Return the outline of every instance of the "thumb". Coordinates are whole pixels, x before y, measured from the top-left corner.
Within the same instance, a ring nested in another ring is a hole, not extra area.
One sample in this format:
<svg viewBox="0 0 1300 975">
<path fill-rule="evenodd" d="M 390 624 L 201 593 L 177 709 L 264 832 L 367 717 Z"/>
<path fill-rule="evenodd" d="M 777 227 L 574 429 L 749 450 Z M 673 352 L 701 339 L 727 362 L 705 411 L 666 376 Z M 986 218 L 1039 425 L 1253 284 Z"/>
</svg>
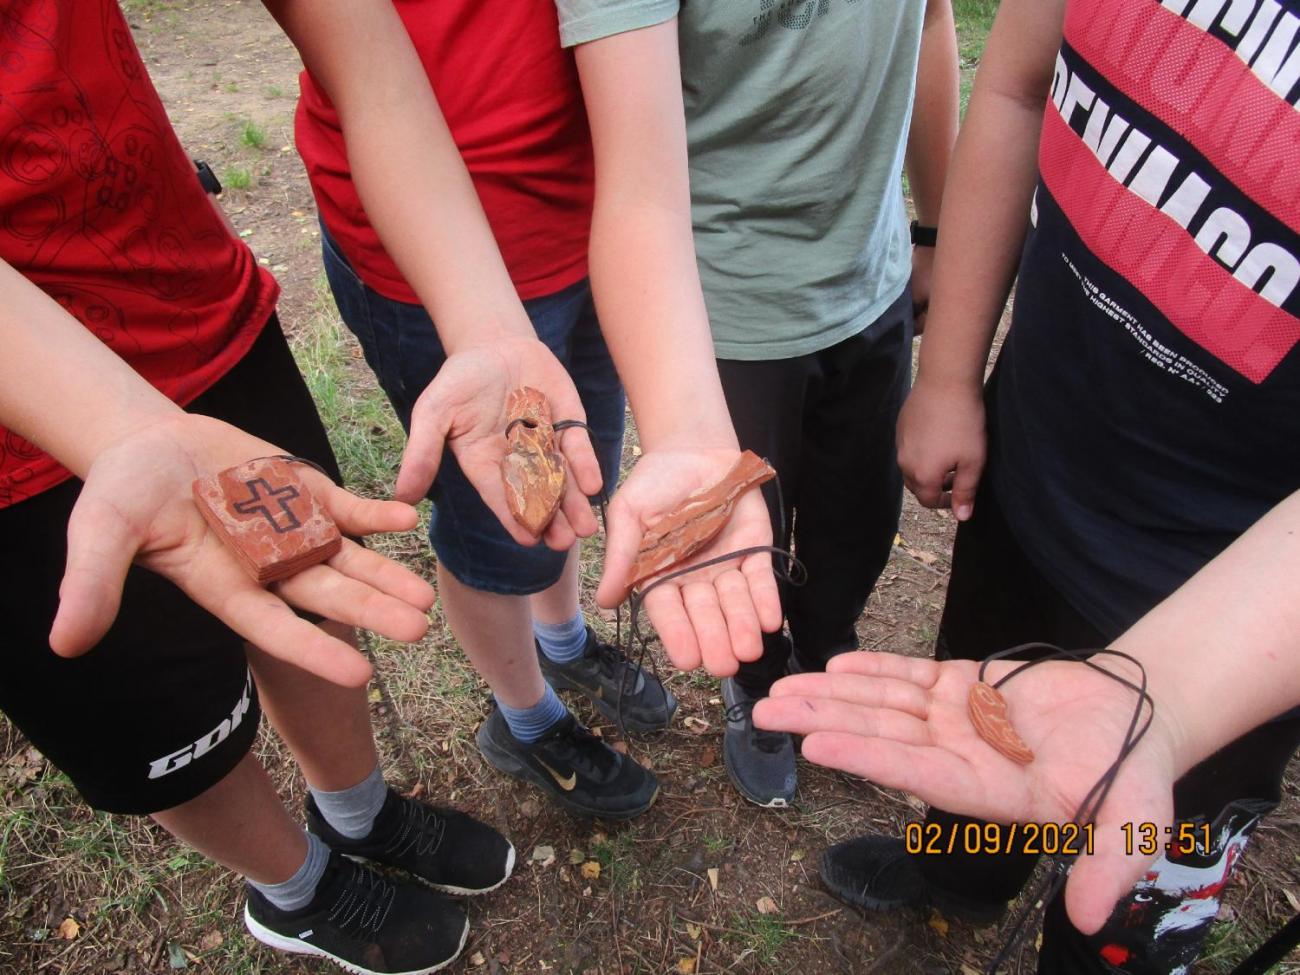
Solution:
<svg viewBox="0 0 1300 975">
<path fill-rule="evenodd" d="M 621 497 L 616 497 L 609 505 L 607 511 L 604 567 L 596 595 L 597 605 L 606 608 L 616 607 L 627 597 L 630 587 L 629 578 L 643 535 L 638 519 Z"/>
<path fill-rule="evenodd" d="M 418 503 L 427 493 L 439 469 L 448 431 L 451 424 L 450 418 L 442 415 L 444 405 L 436 399 L 426 404 L 422 398 L 417 402 L 399 469 L 394 494 L 396 500 L 410 504 Z"/>
<path fill-rule="evenodd" d="M 49 637 L 51 649 L 60 656 L 71 657 L 80 655 L 91 649 L 111 627 L 119 609 L 124 581 L 138 548 L 138 542 L 131 527 L 112 507 L 87 498 L 84 493 L 73 510 L 68 523 L 68 551 L 65 571 L 61 585 L 59 606 Z"/>
<path fill-rule="evenodd" d="M 983 463 L 978 460 L 968 460 L 958 464 L 952 485 L 951 496 L 951 508 L 958 521 L 967 521 L 972 517 L 974 510 L 974 503 L 982 471 Z"/>
</svg>

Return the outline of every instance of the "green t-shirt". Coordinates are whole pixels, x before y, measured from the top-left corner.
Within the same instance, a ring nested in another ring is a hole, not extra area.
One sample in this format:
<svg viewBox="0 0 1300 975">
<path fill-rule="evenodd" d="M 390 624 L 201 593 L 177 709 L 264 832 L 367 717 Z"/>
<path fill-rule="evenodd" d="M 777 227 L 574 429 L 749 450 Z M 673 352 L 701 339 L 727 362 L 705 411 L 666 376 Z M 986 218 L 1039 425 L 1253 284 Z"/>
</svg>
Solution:
<svg viewBox="0 0 1300 975">
<path fill-rule="evenodd" d="M 904 291 L 910 274 L 910 246 L 901 175 L 914 91 L 925 0 L 557 0 L 563 44 L 570 46 L 677 18 L 688 141 L 695 245 L 718 358 L 760 360 L 791 357 L 822 350 L 870 325 Z"/>
</svg>

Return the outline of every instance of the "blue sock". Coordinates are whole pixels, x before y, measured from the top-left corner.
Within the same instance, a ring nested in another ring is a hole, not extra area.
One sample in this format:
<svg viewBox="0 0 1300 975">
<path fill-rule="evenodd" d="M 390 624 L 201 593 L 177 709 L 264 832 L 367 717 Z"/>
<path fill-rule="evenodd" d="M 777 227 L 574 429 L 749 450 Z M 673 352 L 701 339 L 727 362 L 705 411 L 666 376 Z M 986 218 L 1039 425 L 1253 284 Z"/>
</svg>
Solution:
<svg viewBox="0 0 1300 975">
<path fill-rule="evenodd" d="M 309 786 L 310 791 L 322 816 L 330 826 L 344 836 L 351 839 L 361 839 L 371 832 L 375 819 L 386 801 L 388 792 L 382 773 L 377 765 L 370 775 L 355 786 L 336 792 L 321 791 Z"/>
<path fill-rule="evenodd" d="M 330 849 L 317 836 L 307 833 L 308 851 L 303 864 L 293 876 L 284 882 L 273 884 L 263 884 L 250 880 L 246 881 L 261 893 L 277 908 L 283 911 L 295 911 L 307 907 L 314 899 L 318 885 L 329 862 Z"/>
<path fill-rule="evenodd" d="M 529 743 L 536 741 L 568 714 L 568 710 L 560 700 L 551 686 L 546 683 L 544 693 L 539 702 L 528 708 L 512 708 L 498 701 L 498 706 L 513 736 L 520 742 Z"/>
<path fill-rule="evenodd" d="M 573 618 L 566 622 L 555 624 L 533 622 L 534 635 L 543 653 L 550 661 L 561 664 L 574 662 L 582 657 L 586 647 L 587 639 L 586 620 L 580 608 Z"/>
</svg>

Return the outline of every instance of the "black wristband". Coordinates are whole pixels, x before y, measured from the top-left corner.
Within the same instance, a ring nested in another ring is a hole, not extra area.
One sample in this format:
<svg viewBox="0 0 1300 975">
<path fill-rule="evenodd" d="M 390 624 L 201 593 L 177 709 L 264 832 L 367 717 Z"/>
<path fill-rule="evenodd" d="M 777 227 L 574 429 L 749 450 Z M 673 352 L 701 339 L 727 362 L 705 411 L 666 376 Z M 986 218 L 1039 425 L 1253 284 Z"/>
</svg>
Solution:
<svg viewBox="0 0 1300 975">
<path fill-rule="evenodd" d="M 223 190 L 221 183 L 209 165 L 205 161 L 193 160 L 196 167 L 198 181 L 205 192 L 214 196 L 220 196 Z"/>
<path fill-rule="evenodd" d="M 911 241 L 914 246 L 936 247 L 939 228 L 921 225 L 918 220 L 913 220 L 910 226 Z"/>
</svg>

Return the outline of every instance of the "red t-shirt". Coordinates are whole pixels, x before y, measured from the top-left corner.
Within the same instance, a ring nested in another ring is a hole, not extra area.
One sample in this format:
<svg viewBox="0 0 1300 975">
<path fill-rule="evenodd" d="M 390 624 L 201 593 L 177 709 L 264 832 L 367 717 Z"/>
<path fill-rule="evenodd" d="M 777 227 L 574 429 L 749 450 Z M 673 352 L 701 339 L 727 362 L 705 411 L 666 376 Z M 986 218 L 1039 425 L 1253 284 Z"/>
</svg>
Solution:
<svg viewBox="0 0 1300 975">
<path fill-rule="evenodd" d="M 0 257 L 51 296 L 165 395 L 183 405 L 205 391 L 241 359 L 270 317 L 279 288 L 245 245 L 230 235 L 196 180 L 194 165 L 179 144 L 115 0 L 16 0 L 0 8 Z M 0 426 L 0 507 L 22 501 L 72 476 L 57 462 L 14 432 Z"/>
<path fill-rule="evenodd" d="M 585 276 L 594 176 L 589 134 L 572 54 L 561 49 L 554 0 L 397 0 L 396 5 L 426 70 L 444 116 L 465 161 L 506 264 L 521 298 L 539 297 L 565 288 Z M 354 190 L 337 113 L 319 85 L 304 71 L 296 127 L 297 144 L 306 166 L 323 220 L 360 277 L 374 290 L 394 300 L 416 303 L 418 299 L 380 243 Z"/>
</svg>

